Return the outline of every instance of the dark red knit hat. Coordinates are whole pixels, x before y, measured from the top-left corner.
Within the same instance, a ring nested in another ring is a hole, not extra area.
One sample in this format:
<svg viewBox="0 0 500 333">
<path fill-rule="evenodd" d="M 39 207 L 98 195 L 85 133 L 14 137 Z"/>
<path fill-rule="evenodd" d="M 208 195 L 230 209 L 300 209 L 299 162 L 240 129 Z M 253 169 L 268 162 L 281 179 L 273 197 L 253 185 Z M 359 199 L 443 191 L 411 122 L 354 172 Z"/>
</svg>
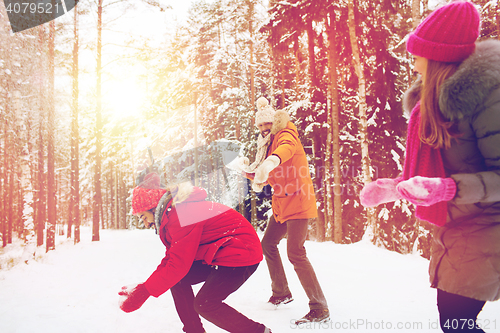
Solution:
<svg viewBox="0 0 500 333">
<path fill-rule="evenodd" d="M 162 196 L 166 193 L 166 189 L 162 188 L 161 185 L 160 176 L 156 173 L 149 173 L 145 178 L 138 186 L 134 188 L 133 193 L 132 202 L 133 214 L 135 214 L 149 210 L 157 206 Z"/>
<path fill-rule="evenodd" d="M 480 32 L 480 14 L 472 3 L 467 1 L 453 1 L 435 10 L 423 21 L 419 25 L 414 32 L 410 34 L 406 45 L 407 51 L 414 55 L 437 61 L 446 62 L 461 62 L 470 56 L 475 51 L 475 44 Z"/>
</svg>

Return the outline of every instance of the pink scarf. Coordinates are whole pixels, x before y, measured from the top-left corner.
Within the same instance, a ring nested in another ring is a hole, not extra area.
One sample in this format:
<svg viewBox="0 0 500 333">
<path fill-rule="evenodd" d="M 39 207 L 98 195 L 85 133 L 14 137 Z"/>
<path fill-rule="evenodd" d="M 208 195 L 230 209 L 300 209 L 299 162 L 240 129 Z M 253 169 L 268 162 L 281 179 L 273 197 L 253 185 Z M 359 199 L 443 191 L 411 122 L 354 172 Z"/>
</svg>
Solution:
<svg viewBox="0 0 500 333">
<path fill-rule="evenodd" d="M 446 177 L 440 148 L 436 149 L 422 142 L 419 137 L 419 130 L 421 118 L 420 115 L 420 102 L 418 102 L 413 109 L 411 113 L 408 125 L 406 154 L 405 158 L 403 175 L 404 181 L 414 176 L 433 177 Z M 446 223 L 447 215 L 447 202 L 440 202 L 430 206 L 416 206 L 416 216 L 421 219 L 442 227 Z"/>
</svg>

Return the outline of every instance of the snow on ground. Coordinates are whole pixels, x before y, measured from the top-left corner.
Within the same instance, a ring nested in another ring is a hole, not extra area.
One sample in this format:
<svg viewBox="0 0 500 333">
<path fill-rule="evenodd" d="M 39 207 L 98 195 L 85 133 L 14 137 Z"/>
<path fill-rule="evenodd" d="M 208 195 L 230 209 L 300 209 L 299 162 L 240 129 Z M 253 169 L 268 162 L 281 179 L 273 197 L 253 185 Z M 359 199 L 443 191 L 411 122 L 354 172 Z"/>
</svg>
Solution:
<svg viewBox="0 0 500 333">
<path fill-rule="evenodd" d="M 39 333 L 160 332 L 182 332 L 182 325 L 176 313 L 170 291 L 156 299 L 152 297 L 136 312 L 127 314 L 118 309 L 118 292 L 122 286 L 144 281 L 157 266 L 164 254 L 164 247 L 153 230 L 102 230 L 100 242 L 91 242 L 90 229 L 83 228 L 82 233 L 82 242 L 74 246 L 69 240 L 57 245 L 56 249 L 26 264 L 22 263 L 10 269 L 0 271 L 0 333 Z M 428 261 L 416 255 L 400 255 L 363 242 L 349 245 L 307 242 L 308 255 L 315 269 L 329 303 L 332 321 L 326 324 L 306 325 L 299 327 L 292 324 L 292 320 L 300 318 L 308 312 L 308 302 L 290 263 L 283 257 L 294 301 L 277 309 L 266 303 L 271 293 L 269 276 L 264 261 L 259 267 L 255 274 L 235 293 L 228 298 L 227 302 L 245 315 L 270 327 L 274 333 L 326 331 L 355 332 L 377 332 L 384 331 L 407 332 L 439 332 L 434 288 L 429 288 L 427 269 Z M 480 317 L 481 322 L 490 324 L 488 332 L 500 332 L 500 302 L 487 303 Z M 224 332 L 211 324 L 204 321 L 207 333 Z M 281 254 L 285 254 L 285 240 L 280 244 Z"/>
</svg>

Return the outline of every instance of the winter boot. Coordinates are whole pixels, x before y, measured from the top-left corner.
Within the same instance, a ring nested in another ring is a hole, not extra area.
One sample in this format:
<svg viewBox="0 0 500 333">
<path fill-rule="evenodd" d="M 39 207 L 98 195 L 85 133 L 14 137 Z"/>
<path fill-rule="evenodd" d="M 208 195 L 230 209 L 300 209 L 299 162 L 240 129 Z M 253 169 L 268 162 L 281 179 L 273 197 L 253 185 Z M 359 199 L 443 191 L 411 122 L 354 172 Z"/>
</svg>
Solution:
<svg viewBox="0 0 500 333">
<path fill-rule="evenodd" d="M 314 322 L 323 323 L 328 321 L 330 317 L 328 309 L 312 309 L 311 311 L 302 318 L 296 321 L 295 324 L 298 325 L 305 323 Z"/>
<path fill-rule="evenodd" d="M 292 302 L 293 300 L 291 293 L 290 294 L 283 296 L 279 297 L 275 296 L 271 296 L 268 302 L 276 306 L 278 306 L 282 304 L 286 304 Z"/>
</svg>

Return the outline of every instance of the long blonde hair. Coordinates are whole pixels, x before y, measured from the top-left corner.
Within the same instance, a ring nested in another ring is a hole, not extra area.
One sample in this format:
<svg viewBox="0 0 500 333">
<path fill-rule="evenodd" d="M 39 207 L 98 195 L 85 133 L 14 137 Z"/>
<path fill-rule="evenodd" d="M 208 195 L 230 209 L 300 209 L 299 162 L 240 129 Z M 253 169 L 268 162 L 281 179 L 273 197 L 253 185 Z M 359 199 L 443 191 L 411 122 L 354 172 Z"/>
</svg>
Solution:
<svg viewBox="0 0 500 333">
<path fill-rule="evenodd" d="M 175 206 L 175 205 L 184 201 L 191 195 L 194 189 L 193 185 L 189 182 L 185 182 L 177 184 L 176 184 L 169 187 L 169 190 L 173 197 L 173 201 L 172 205 Z"/>
<path fill-rule="evenodd" d="M 453 123 L 444 118 L 439 107 L 439 92 L 441 84 L 454 73 L 455 73 L 458 67 L 459 63 L 447 63 L 430 60 L 428 60 L 427 67 L 423 82 L 421 93 L 421 103 L 420 110 L 421 116 L 420 131 L 419 135 L 421 141 L 435 148 L 449 148 L 451 145 L 451 140 L 459 135 L 452 127 Z"/>
</svg>

